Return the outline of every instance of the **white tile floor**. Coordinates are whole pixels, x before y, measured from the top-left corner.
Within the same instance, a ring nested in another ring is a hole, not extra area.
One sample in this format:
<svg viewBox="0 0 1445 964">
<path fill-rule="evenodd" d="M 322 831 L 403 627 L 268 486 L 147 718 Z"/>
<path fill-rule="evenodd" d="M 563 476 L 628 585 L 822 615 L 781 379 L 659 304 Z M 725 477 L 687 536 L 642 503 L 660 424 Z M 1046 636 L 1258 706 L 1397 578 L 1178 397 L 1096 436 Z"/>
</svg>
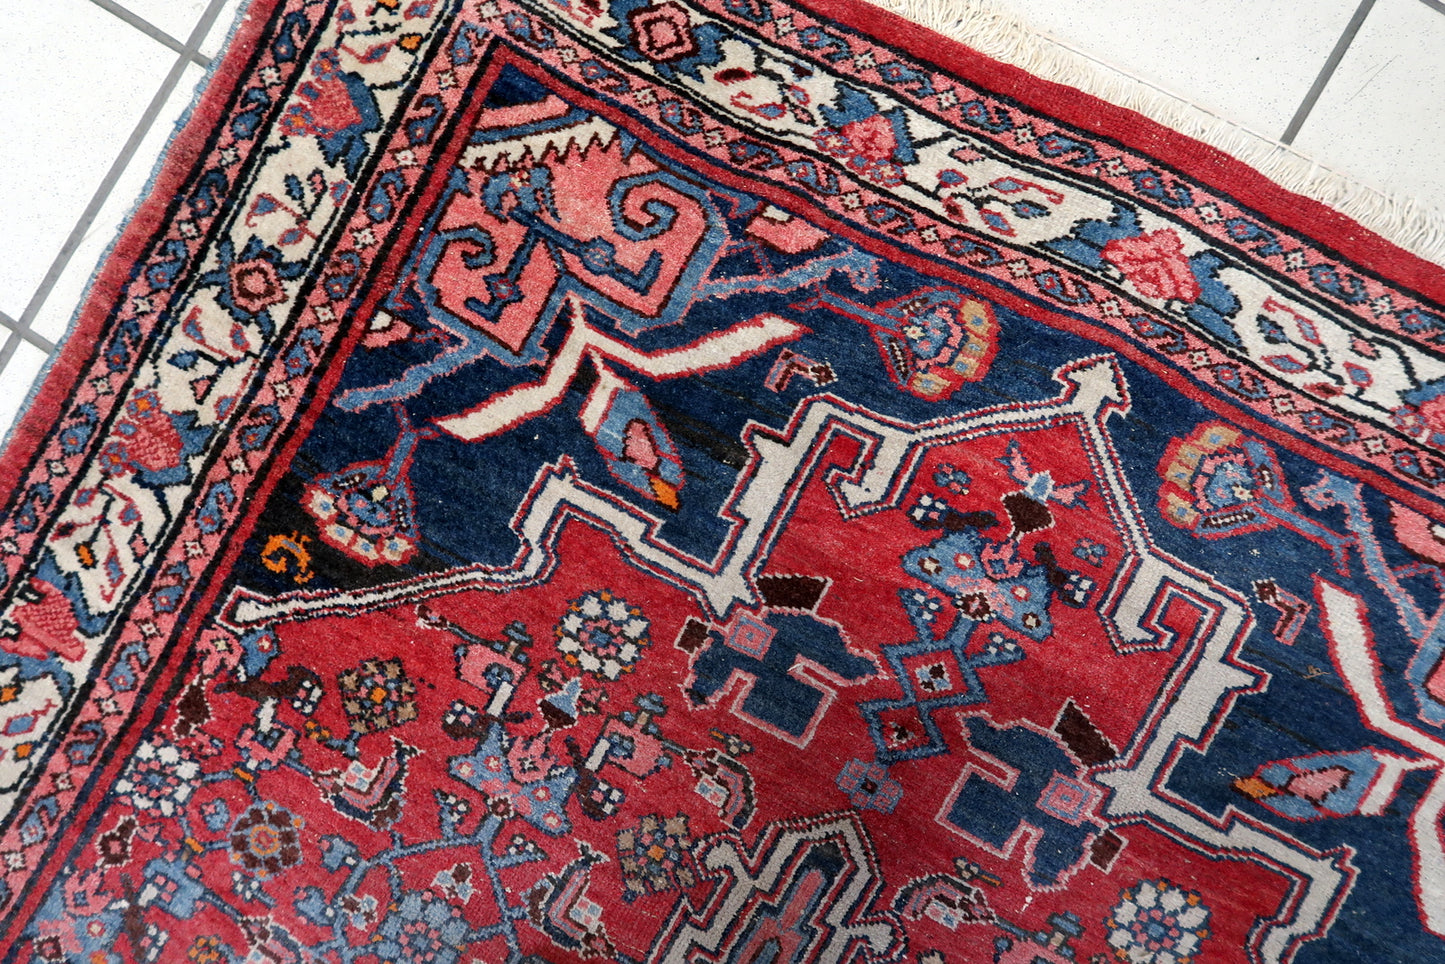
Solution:
<svg viewBox="0 0 1445 964">
<path fill-rule="evenodd" d="M 0 128 L 8 132 L 0 150 L 0 437 L 7 431 L 48 358 L 61 340 L 92 273 L 148 179 L 172 128 L 190 105 L 195 88 L 223 44 L 243 0 L 6 0 L 25 4 L 26 29 L 0 32 Z M 1064 45 L 1274 140 L 1294 145 L 1320 163 L 1371 185 L 1445 211 L 1445 168 L 1432 153 L 1445 131 L 1445 0 L 995 0 L 996 4 Z"/>
<path fill-rule="evenodd" d="M 0 128 L 8 132 L 0 147 L 0 438 L 5 435 L 27 398 L 33 384 L 64 335 L 94 271 L 147 183 L 173 129 L 189 108 L 197 87 L 229 33 L 243 0 L 25 0 L 25 30 L 0 30 Z"/>
<path fill-rule="evenodd" d="M 1368 186 L 1445 212 L 1445 165 L 1426 151 L 1445 135 L 1445 0 L 1086 0 L 995 0 L 996 5 L 1064 46 L 1239 125 L 1268 140 L 1290 145 L 1312 160 Z"/>
</svg>

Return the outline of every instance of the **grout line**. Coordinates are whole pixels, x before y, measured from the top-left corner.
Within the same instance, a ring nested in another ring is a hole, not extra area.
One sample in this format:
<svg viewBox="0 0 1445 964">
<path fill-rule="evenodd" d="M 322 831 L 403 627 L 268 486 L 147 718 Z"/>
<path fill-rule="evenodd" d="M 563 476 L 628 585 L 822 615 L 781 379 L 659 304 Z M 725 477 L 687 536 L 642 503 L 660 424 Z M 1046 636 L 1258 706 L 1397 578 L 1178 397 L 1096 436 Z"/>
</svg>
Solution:
<svg viewBox="0 0 1445 964">
<path fill-rule="evenodd" d="M 1429 8 L 1440 13 L 1445 14 L 1445 2 L 1441 2 L 1441 0 L 1419 0 Z"/>
<path fill-rule="evenodd" d="M 1376 0 L 1361 0 L 1318 75 L 1303 99 L 1280 139 L 1280 143 L 1287 145 L 1292 144 L 1357 34 Z"/>
<path fill-rule="evenodd" d="M 48 354 L 54 352 L 56 346 L 48 340 L 26 327 L 22 327 L 19 322 L 0 311 L 0 328 L 19 335 L 22 339 L 30 343 Z"/>
<path fill-rule="evenodd" d="M 189 49 L 178 40 L 148 22 L 113 0 L 90 0 L 90 2 L 110 13 L 157 42 L 177 53 L 186 56 L 203 69 L 209 69 L 211 61 L 197 50 Z"/>
<path fill-rule="evenodd" d="M 184 71 L 193 61 L 224 5 L 225 0 L 211 0 L 187 39 L 183 50 L 166 76 L 53 261 L 17 322 L 20 330 L 27 330 L 43 305 L 106 202 L 113 188 L 123 174 L 169 98 L 177 86 Z"/>
<path fill-rule="evenodd" d="M 0 375 L 2 375 L 16 351 L 22 339 L 18 331 L 12 331 L 2 347 L 0 345 Z M 28 397 L 31 388 L 28 384 L 23 386 L 21 394 L 22 398 Z M 0 427 L 0 437 L 3 437 L 4 429 Z"/>
</svg>

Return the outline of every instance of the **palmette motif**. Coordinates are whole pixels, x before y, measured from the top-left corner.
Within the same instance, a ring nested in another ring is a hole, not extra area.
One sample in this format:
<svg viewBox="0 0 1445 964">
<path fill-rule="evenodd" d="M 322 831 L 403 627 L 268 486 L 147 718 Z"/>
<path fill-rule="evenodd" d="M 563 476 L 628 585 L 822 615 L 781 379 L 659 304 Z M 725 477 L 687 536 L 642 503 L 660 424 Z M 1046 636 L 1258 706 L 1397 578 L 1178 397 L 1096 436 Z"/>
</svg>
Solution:
<svg viewBox="0 0 1445 964">
<path fill-rule="evenodd" d="M 971 53 L 919 60 L 919 36 L 876 13 L 739 0 L 387 0 L 259 3 L 92 303 L 71 358 L 30 424 L 52 423 L 34 450 L 7 454 L 12 489 L 0 529 L 0 898 L 11 961 L 1130 962 L 1424 960 L 1445 948 L 1445 737 L 1440 514 L 1444 314 L 1424 297 L 1251 200 L 1092 130 L 1067 98 L 1054 115 Z"/>
</svg>

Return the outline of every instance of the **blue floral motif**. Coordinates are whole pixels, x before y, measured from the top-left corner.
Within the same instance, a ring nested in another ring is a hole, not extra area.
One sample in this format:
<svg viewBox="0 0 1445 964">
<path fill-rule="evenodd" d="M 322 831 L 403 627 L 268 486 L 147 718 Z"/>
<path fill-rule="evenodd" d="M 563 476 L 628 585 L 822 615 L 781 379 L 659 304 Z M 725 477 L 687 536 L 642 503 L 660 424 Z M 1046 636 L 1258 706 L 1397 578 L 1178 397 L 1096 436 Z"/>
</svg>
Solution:
<svg viewBox="0 0 1445 964">
<path fill-rule="evenodd" d="M 486 795 L 493 813 L 504 818 L 519 816 L 545 834 L 557 836 L 567 832 L 571 824 L 564 807 L 578 776 L 574 768 L 557 765 L 543 746 L 540 750 L 533 742 L 509 737 L 501 724 L 494 724 L 488 734 L 473 753 L 451 757 L 448 768 L 453 776 Z"/>
<path fill-rule="evenodd" d="M 278 250 L 253 235 L 238 253 L 233 240 L 225 239 L 217 247 L 217 267 L 198 277 L 198 286 L 220 289 L 215 300 L 239 321 L 256 323 L 266 338 L 274 331 L 274 321 L 269 310 L 271 306 L 284 302 L 289 296 L 281 282 L 298 279 L 308 267 L 304 261 L 288 262 Z"/>
<path fill-rule="evenodd" d="M 342 164 L 348 177 L 356 178 L 370 148 L 364 136 L 381 128 L 381 117 L 377 101 L 368 83 L 357 74 L 340 70 L 336 51 L 322 51 L 312 68 L 313 78 L 300 86 L 297 99 L 288 107 L 282 119 L 282 128 L 292 136 L 315 136 L 324 157 L 329 164 Z"/>
<path fill-rule="evenodd" d="M 459 908 L 427 892 L 407 892 L 397 901 L 376 932 L 377 942 L 371 946 L 380 960 L 393 961 L 397 964 L 454 964 L 466 944 L 469 928 Z"/>
</svg>

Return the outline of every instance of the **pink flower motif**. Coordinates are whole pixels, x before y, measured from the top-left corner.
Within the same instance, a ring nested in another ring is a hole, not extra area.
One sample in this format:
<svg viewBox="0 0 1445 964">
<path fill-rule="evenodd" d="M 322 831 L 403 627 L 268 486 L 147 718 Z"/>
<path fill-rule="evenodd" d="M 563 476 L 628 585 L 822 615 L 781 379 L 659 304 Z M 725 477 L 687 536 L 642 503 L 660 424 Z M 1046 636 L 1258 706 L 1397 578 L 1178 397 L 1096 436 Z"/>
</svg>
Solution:
<svg viewBox="0 0 1445 964">
<path fill-rule="evenodd" d="M 79 625 L 71 605 L 62 593 L 41 580 L 31 578 L 22 602 L 13 609 L 12 616 L 20 631 L 0 642 L 0 650 L 19 656 L 42 660 L 56 656 L 73 661 L 80 660 L 85 654 L 85 645 L 77 635 Z M 29 718 L 33 726 L 44 714 L 38 712 Z M 20 727 L 25 716 L 16 714 L 14 726 Z M 19 729 L 12 736 L 23 737 L 25 730 Z"/>
<path fill-rule="evenodd" d="M 1437 565 L 1445 566 L 1445 527 L 1427 516 L 1403 505 L 1396 503 L 1391 506 L 1391 519 L 1395 535 L 1403 547 L 1413 554 Z"/>
<path fill-rule="evenodd" d="M 1121 270 L 1136 290 L 1147 297 L 1194 302 L 1201 295 L 1201 289 L 1183 252 L 1181 239 L 1170 228 L 1130 238 L 1121 238 L 1110 241 L 1102 251 L 1102 257 Z"/>
<path fill-rule="evenodd" d="M 1433 440 L 1433 437 L 1445 437 L 1445 395 L 1440 395 L 1419 403 L 1417 407 L 1419 416 L 1428 432 L 1427 439 Z"/>
<path fill-rule="evenodd" d="M 161 401 L 154 391 L 141 391 L 127 405 L 128 419 L 119 423 L 114 430 L 119 439 L 118 447 L 124 450 L 126 463 L 148 471 L 162 471 L 179 465 L 184 442 L 171 417 L 161 406 Z"/>
<path fill-rule="evenodd" d="M 856 154 L 869 160 L 882 162 L 891 159 L 898 145 L 892 124 L 880 114 L 874 114 L 867 118 L 846 124 L 841 131 Z"/>
<path fill-rule="evenodd" d="M 303 84 L 300 91 L 301 100 L 291 105 L 283 119 L 283 124 L 288 134 L 328 136 L 345 130 L 362 122 L 362 118 L 345 83 L 336 77 L 325 77 Z"/>
</svg>

